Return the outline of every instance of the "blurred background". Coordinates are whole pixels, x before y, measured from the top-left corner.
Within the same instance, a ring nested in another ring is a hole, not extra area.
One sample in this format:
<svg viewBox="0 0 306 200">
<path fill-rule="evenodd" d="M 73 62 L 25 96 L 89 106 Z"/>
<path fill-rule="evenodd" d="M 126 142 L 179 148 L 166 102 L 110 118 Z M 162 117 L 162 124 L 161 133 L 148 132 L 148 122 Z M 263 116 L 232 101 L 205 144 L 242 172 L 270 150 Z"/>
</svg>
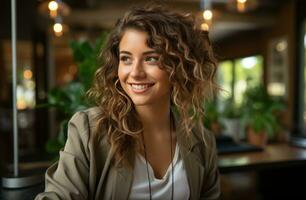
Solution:
<svg viewBox="0 0 306 200">
<path fill-rule="evenodd" d="M 206 105 L 206 118 L 203 122 L 216 136 L 219 155 L 219 163 L 222 179 L 222 199 L 269 199 L 276 196 L 293 195 L 306 196 L 300 184 L 305 182 L 306 152 L 306 36 L 306 2 L 302 0 L 165 0 L 160 2 L 179 12 L 193 14 L 199 27 L 208 31 L 219 63 L 216 81 L 223 90 Z M 84 98 L 85 91 L 90 87 L 93 74 L 98 65 L 96 58 L 116 20 L 132 6 L 145 4 L 149 2 L 144 0 L 29 0 L 25 1 L 17 0 L 17 96 L 20 170 L 41 173 L 57 159 L 59 149 L 65 144 L 67 123 L 72 114 L 93 105 Z M 0 8 L 0 136 L 0 175 L 4 176 L 12 171 L 13 154 L 12 101 L 11 9 L 9 0 L 2 0 Z M 4 200 L 8 193 L 13 199 L 17 199 L 17 191 L 9 191 L 2 189 L 0 195 Z M 41 185 L 30 192 L 28 197 L 44 189 Z"/>
</svg>

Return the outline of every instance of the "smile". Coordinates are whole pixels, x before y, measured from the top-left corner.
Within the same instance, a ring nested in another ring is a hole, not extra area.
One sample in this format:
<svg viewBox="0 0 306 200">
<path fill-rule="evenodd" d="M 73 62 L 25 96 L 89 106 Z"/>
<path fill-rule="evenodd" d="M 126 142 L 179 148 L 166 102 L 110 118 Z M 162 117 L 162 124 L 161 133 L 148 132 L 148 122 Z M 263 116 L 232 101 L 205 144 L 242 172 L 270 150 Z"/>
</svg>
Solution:
<svg viewBox="0 0 306 200">
<path fill-rule="evenodd" d="M 138 93 L 142 93 L 146 92 L 149 88 L 153 86 L 155 84 L 130 84 L 133 92 Z"/>
</svg>

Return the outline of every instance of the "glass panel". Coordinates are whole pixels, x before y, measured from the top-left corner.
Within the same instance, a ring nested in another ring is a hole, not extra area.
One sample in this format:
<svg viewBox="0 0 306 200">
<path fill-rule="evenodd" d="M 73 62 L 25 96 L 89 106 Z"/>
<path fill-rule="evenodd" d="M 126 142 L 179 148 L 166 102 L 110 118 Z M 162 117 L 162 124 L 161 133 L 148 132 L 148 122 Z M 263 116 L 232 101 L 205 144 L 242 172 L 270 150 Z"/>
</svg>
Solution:
<svg viewBox="0 0 306 200">
<path fill-rule="evenodd" d="M 233 72 L 233 65 L 232 61 L 222 61 L 224 62 L 220 62 L 218 67 L 217 74 L 217 82 L 222 89 L 223 91 L 220 92 L 218 98 L 219 100 L 223 100 L 228 98 L 232 96 L 232 90 Z"/>
<path fill-rule="evenodd" d="M 262 56 L 250 56 L 252 57 L 248 57 L 237 59 L 235 61 L 235 75 L 234 94 L 235 92 L 234 99 L 236 104 L 239 105 L 242 103 L 243 94 L 249 85 L 250 86 L 256 85 L 262 82 L 263 64 L 263 60 Z"/>
<path fill-rule="evenodd" d="M 17 117 L 19 130 L 19 155 L 21 155 L 29 153 L 34 152 L 35 144 L 35 123 L 35 115 L 34 108 L 36 104 L 35 91 L 36 86 L 34 77 L 33 52 L 32 41 L 22 40 L 18 40 L 17 43 L 17 105 L 18 113 Z M 2 40 L 3 58 L 3 66 L 6 70 L 8 78 L 9 79 L 5 81 L 11 82 L 12 65 L 11 44 L 11 40 Z M 12 111 L 10 107 L 3 108 L 0 105 L 0 109 L 3 113 L 7 113 L 6 115 L 11 122 L 11 113 Z M 5 129 L 1 126 L 0 130 L 5 132 L 10 133 L 12 129 L 12 124 L 6 124 Z M 9 95 L 6 101 L 11 101 L 11 93 L 7 93 Z M 11 90 L 11 83 L 8 84 L 9 88 L 7 89 Z M 4 122 L 1 123 L 5 124 Z"/>
<path fill-rule="evenodd" d="M 268 45 L 267 74 L 267 85 L 268 93 L 273 96 L 283 97 L 287 98 L 288 96 L 288 65 L 289 67 L 288 58 L 288 39 L 285 37 L 281 37 L 277 38 L 274 38 L 270 40 Z"/>
<path fill-rule="evenodd" d="M 305 22 L 304 39 L 304 90 L 302 91 L 304 94 L 304 130 L 306 130 L 306 24 Z M 306 134 L 305 132 L 304 134 Z"/>
<path fill-rule="evenodd" d="M 17 106 L 18 110 L 22 110 L 34 108 L 35 104 L 35 83 L 33 73 L 33 67 L 32 60 L 33 54 L 31 41 L 23 41 L 19 40 L 17 43 L 17 56 L 18 60 L 17 65 Z M 4 67 L 7 69 L 5 70 L 8 74 L 11 78 L 12 59 L 11 52 L 11 41 L 6 39 L 3 43 L 4 61 Z"/>
</svg>

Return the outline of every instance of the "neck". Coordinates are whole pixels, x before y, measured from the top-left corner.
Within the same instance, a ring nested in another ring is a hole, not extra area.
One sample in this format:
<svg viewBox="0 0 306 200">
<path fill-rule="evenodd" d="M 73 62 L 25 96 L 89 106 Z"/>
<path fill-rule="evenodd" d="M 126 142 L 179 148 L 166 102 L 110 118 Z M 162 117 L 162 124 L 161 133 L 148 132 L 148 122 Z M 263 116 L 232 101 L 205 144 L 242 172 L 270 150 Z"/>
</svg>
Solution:
<svg viewBox="0 0 306 200">
<path fill-rule="evenodd" d="M 167 102 L 163 104 L 154 105 L 136 106 L 136 110 L 139 116 L 144 128 L 144 133 L 146 137 L 153 137 L 151 136 L 157 137 L 161 137 L 165 135 L 165 133 L 169 133 L 170 127 L 170 102 Z"/>
</svg>

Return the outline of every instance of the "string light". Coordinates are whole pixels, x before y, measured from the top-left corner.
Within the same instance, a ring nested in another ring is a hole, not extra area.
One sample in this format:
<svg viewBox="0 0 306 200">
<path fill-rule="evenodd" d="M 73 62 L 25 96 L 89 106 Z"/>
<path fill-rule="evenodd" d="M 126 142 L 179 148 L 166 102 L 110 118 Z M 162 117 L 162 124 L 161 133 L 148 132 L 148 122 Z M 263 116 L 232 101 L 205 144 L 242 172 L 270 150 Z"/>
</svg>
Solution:
<svg viewBox="0 0 306 200">
<path fill-rule="evenodd" d="M 203 30 L 208 31 L 211 25 L 212 19 L 213 17 L 213 13 L 211 7 L 212 7 L 211 3 L 212 4 L 211 0 L 201 0 L 201 8 L 203 11 L 203 15 L 202 13 L 204 21 L 201 25 L 201 29 Z"/>
<path fill-rule="evenodd" d="M 56 36 L 61 36 L 63 33 L 63 27 L 61 23 L 55 23 L 53 26 L 53 30 Z"/>
<path fill-rule="evenodd" d="M 50 28 L 56 37 L 57 36 L 62 36 L 64 32 L 68 31 L 68 26 L 63 24 L 63 22 L 62 17 L 65 16 L 69 15 L 70 11 L 70 7 L 65 3 L 61 0 L 45 0 L 39 5 L 39 9 L 40 13 L 45 14 L 43 15 L 48 14 L 50 18 L 54 21 Z"/>
<path fill-rule="evenodd" d="M 204 10 L 203 14 L 203 18 L 206 20 L 211 20 L 213 16 L 213 14 L 211 10 Z"/>
<path fill-rule="evenodd" d="M 63 31 L 63 29 L 62 24 L 60 23 L 55 23 L 53 27 L 54 32 L 58 32 L 56 33 L 61 32 Z"/>
<path fill-rule="evenodd" d="M 51 1 L 48 3 L 48 7 L 50 11 L 54 11 L 58 9 L 58 7 L 59 7 L 57 2 L 55 1 Z"/>
<path fill-rule="evenodd" d="M 48 4 L 49 14 L 51 18 L 55 18 L 58 14 L 59 5 L 57 1 L 50 1 Z"/>
<path fill-rule="evenodd" d="M 204 23 L 201 24 L 201 29 L 207 31 L 209 30 L 209 25 L 208 24 L 204 22 Z"/>
<path fill-rule="evenodd" d="M 246 4 L 247 0 L 237 0 L 237 10 L 240 12 L 244 12 L 246 9 Z"/>
</svg>

